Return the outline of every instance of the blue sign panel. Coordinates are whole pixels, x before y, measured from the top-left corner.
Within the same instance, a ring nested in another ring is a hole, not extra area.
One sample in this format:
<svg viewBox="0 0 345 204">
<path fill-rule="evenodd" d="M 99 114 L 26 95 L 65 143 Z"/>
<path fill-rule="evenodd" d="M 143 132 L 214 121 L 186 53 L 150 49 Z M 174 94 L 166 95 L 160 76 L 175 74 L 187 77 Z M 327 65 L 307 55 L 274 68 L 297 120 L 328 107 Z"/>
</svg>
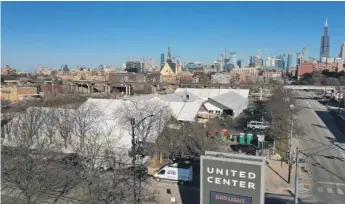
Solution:
<svg viewBox="0 0 345 204">
<path fill-rule="evenodd" d="M 217 192 L 211 191 L 210 194 L 210 204 L 252 204 L 252 198 L 244 196 L 237 195 L 224 193 Z"/>
<path fill-rule="evenodd" d="M 176 171 L 174 170 L 169 170 L 168 169 L 167 174 L 173 175 L 176 175 Z"/>
</svg>

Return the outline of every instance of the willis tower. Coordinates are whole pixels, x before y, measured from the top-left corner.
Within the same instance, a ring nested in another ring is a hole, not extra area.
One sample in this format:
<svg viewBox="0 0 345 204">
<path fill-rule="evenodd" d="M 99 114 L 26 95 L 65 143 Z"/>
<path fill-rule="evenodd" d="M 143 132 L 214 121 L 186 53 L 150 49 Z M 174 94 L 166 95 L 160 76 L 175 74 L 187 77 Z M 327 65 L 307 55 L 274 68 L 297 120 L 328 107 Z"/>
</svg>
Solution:
<svg viewBox="0 0 345 204">
<path fill-rule="evenodd" d="M 322 58 L 323 57 L 327 57 L 328 59 L 329 55 L 329 45 L 330 39 L 328 35 L 328 27 L 327 18 L 324 26 L 324 34 L 321 38 L 320 56 L 320 62 Z"/>
</svg>

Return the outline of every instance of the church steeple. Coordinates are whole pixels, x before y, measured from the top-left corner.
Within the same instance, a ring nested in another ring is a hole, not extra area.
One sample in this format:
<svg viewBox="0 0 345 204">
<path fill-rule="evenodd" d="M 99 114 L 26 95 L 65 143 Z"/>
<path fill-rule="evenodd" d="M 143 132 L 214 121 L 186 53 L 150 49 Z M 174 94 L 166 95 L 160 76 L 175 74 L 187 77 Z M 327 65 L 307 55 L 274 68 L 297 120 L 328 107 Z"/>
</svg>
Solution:
<svg viewBox="0 0 345 204">
<path fill-rule="evenodd" d="M 167 62 L 172 62 L 171 55 L 170 45 L 168 45 L 168 51 L 167 58 Z"/>
</svg>

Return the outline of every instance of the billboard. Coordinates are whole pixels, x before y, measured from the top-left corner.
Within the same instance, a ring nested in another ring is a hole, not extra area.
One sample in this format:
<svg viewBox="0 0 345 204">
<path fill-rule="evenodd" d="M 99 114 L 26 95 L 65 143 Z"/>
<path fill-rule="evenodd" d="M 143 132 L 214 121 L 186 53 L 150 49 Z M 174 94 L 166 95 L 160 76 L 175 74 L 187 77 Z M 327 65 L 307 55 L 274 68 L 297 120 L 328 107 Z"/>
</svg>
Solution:
<svg viewBox="0 0 345 204">
<path fill-rule="evenodd" d="M 235 154 L 211 152 L 206 152 L 201 158 L 200 169 L 201 167 L 201 181 L 200 200 L 201 204 L 221 204 L 225 203 L 229 204 L 233 203 L 252 204 L 264 204 L 265 188 L 264 186 L 265 182 L 265 157 L 258 157 Z"/>
</svg>

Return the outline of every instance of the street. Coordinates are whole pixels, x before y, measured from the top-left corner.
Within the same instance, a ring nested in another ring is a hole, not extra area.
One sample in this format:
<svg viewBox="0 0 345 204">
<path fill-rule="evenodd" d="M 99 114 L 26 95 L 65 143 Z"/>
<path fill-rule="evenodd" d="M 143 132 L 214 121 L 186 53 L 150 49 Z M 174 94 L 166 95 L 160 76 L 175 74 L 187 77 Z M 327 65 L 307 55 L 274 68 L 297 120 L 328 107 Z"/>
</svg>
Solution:
<svg viewBox="0 0 345 204">
<path fill-rule="evenodd" d="M 345 136 L 337 127 L 332 116 L 329 112 L 326 106 L 313 99 L 313 95 L 311 93 L 304 91 L 295 91 L 294 93 L 297 98 L 297 106 L 302 109 L 297 113 L 299 121 L 306 131 L 306 135 L 299 138 L 299 145 L 301 150 L 309 156 L 307 160 L 308 168 L 314 182 L 313 189 L 314 196 L 322 203 L 343 204 L 345 203 L 345 149 Z"/>
</svg>

